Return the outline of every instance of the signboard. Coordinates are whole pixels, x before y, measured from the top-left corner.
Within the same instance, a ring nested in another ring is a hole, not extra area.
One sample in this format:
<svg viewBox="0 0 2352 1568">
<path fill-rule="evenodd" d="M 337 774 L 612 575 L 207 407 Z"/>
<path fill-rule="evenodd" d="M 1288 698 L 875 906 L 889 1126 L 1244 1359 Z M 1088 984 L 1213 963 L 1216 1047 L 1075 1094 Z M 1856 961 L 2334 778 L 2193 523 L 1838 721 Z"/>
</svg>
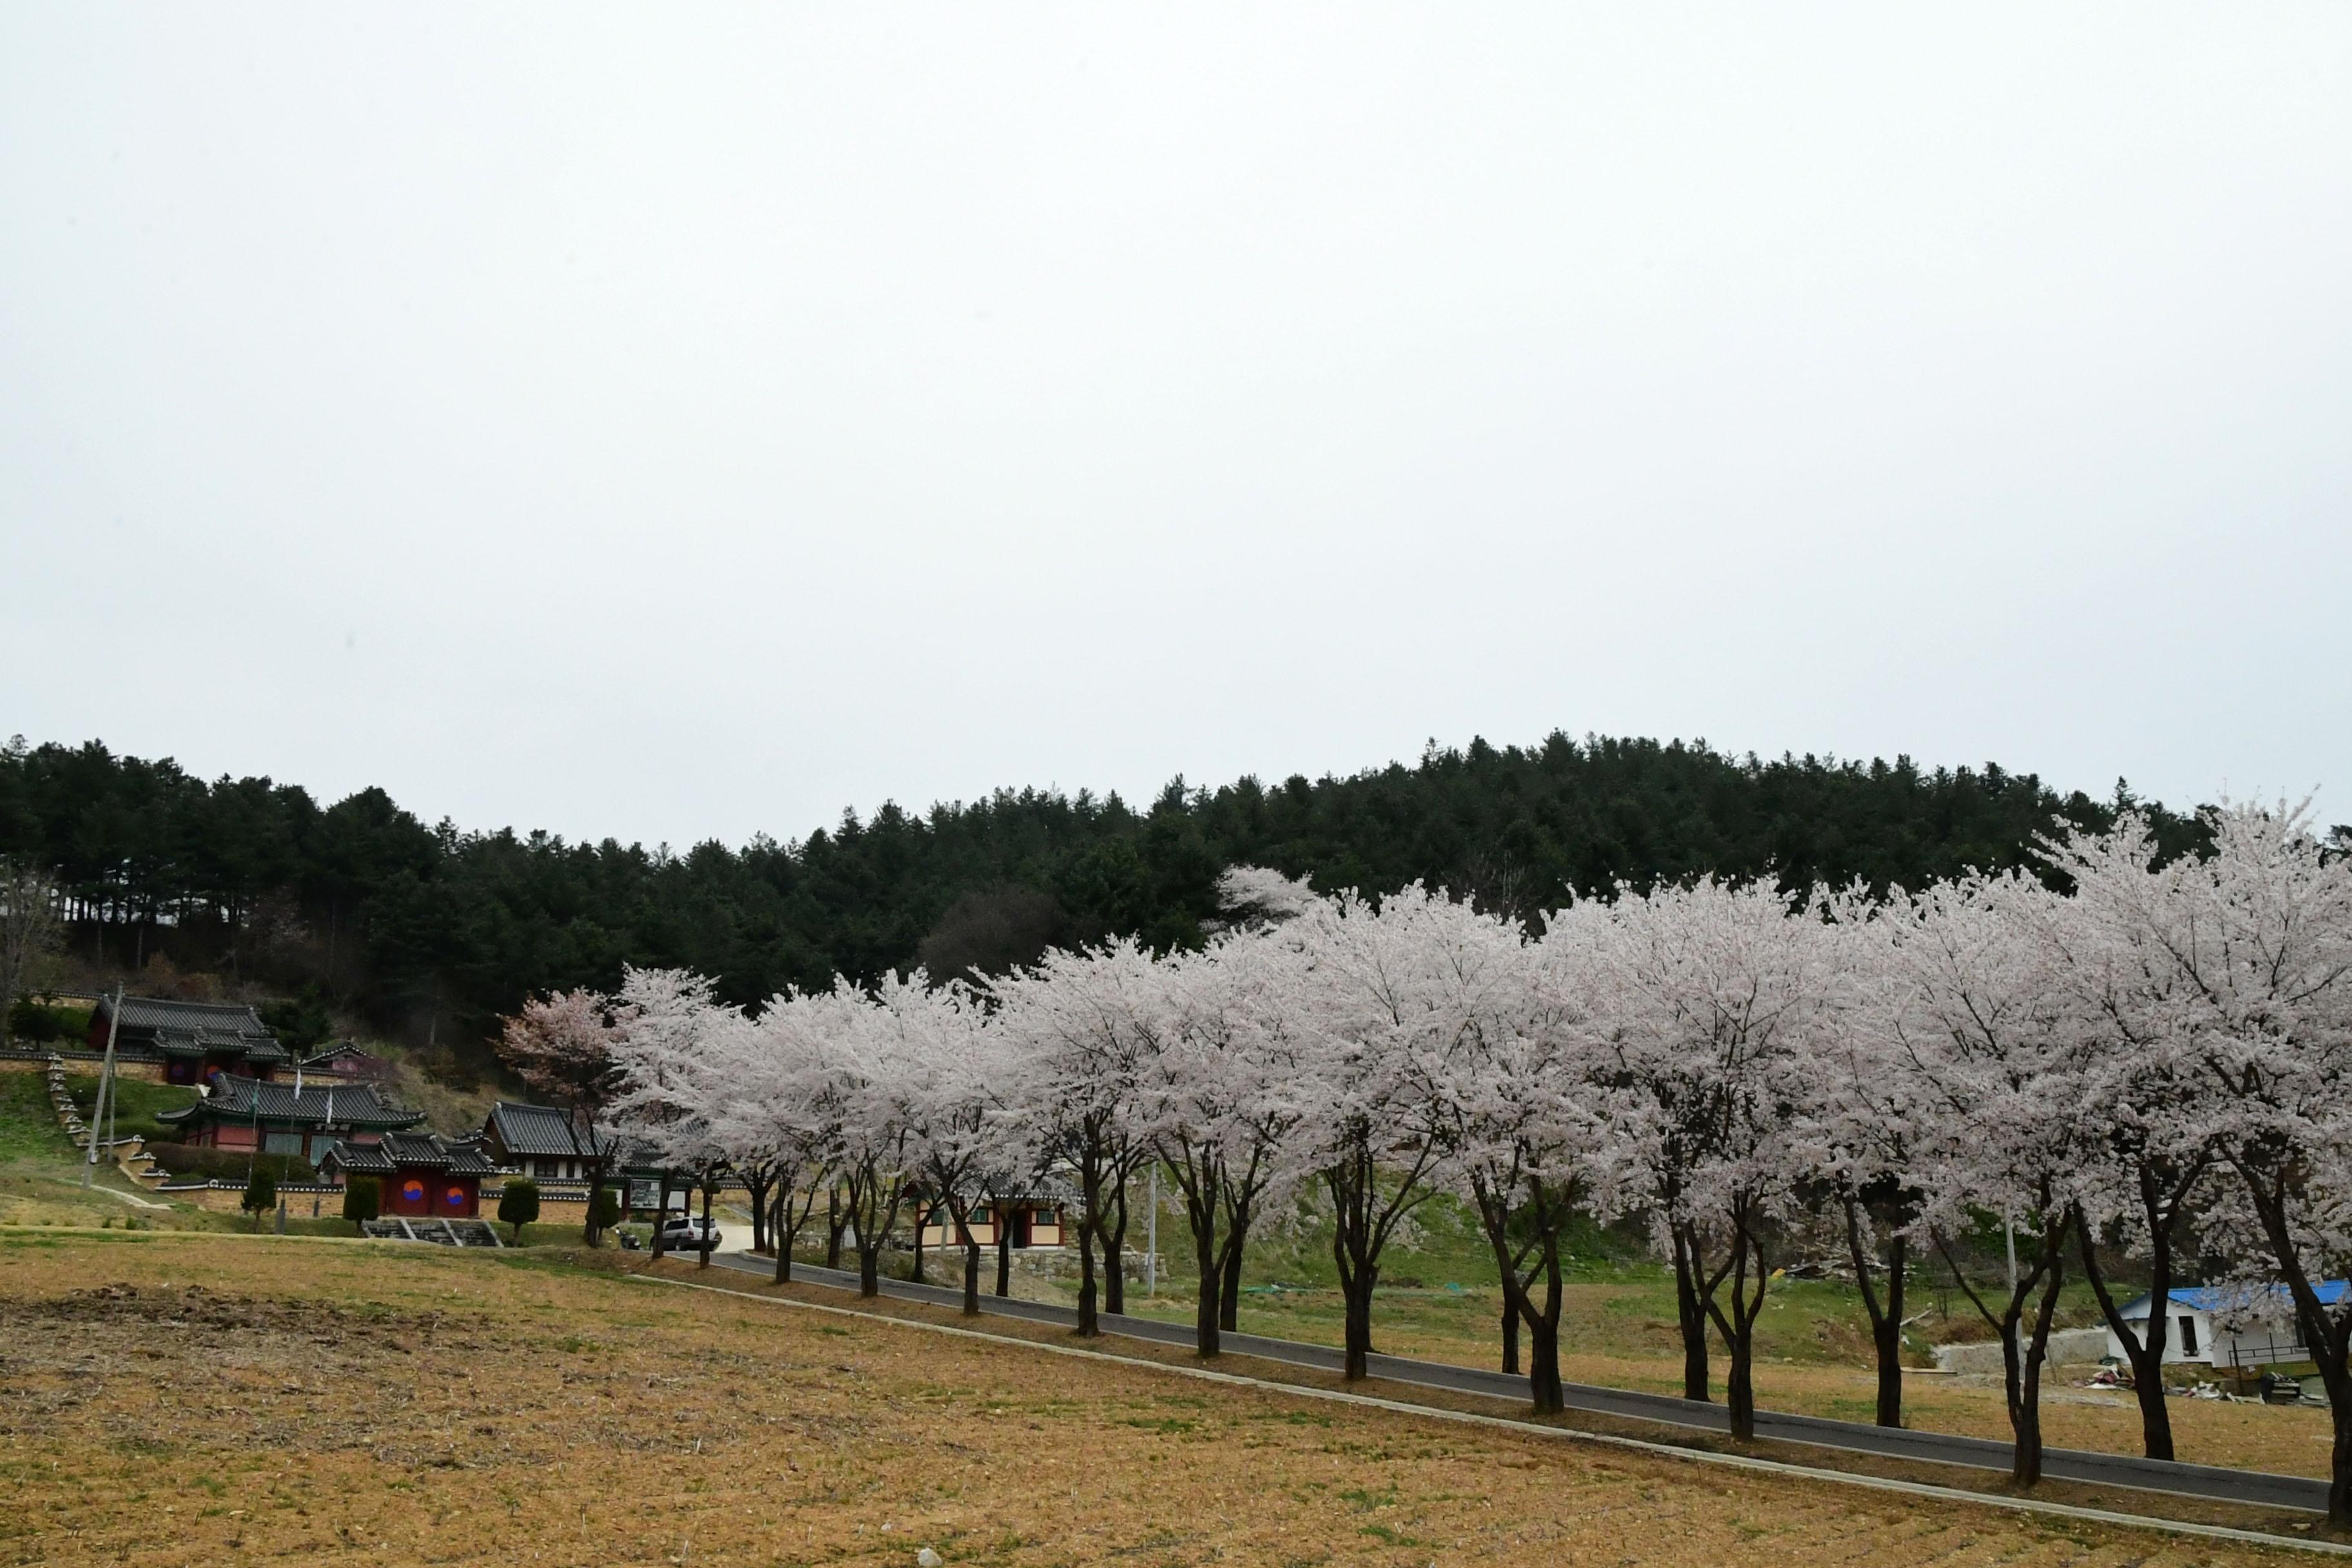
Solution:
<svg viewBox="0 0 2352 1568">
<path fill-rule="evenodd" d="M 632 1210 L 648 1210 L 656 1207 L 659 1200 L 659 1184 L 657 1181 L 643 1179 L 630 1179 L 627 1188 L 627 1206 Z"/>
</svg>

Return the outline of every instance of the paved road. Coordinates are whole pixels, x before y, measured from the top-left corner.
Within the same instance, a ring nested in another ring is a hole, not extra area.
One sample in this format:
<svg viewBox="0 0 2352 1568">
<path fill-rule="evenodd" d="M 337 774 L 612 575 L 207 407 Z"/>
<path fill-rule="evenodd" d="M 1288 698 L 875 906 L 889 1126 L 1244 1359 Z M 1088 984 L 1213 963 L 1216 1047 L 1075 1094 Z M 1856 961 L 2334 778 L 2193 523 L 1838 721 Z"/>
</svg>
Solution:
<svg viewBox="0 0 2352 1568">
<path fill-rule="evenodd" d="M 2261 1506 L 2325 1512 L 2326 1485 L 2319 1479 L 2052 1447 L 2044 1450 L 2044 1472 L 2049 1478 Z M 2011 1464 L 2011 1445 L 2003 1442 L 1759 1410 L 1756 1427 L 1759 1437 L 1893 1458 L 2006 1472 Z M 1570 1409 L 1712 1432 L 1727 1432 L 1727 1415 L 1719 1405 L 1607 1387 L 1570 1384 L 1563 1391 Z M 1529 1395 L 1526 1379 L 1467 1367 L 1375 1354 L 1369 1364 L 1373 1377 L 1524 1404 Z M 1334 1348 L 1241 1333 L 1225 1333 L 1221 1343 L 1233 1353 L 1331 1372 L 1342 1370 L 1341 1352 Z M 1105 1313 L 1099 1319 L 1104 1333 L 1167 1344 L 1192 1345 L 1192 1326 Z M 1074 1328 L 1076 1310 L 1052 1304 L 982 1295 L 983 1312 Z M 891 1298 L 961 1307 L 961 1290 L 885 1279 L 881 1293 Z M 856 1275 L 794 1262 L 793 1280 L 855 1291 Z M 772 1278 L 772 1261 L 746 1256 L 718 1256 L 713 1263 Z"/>
</svg>

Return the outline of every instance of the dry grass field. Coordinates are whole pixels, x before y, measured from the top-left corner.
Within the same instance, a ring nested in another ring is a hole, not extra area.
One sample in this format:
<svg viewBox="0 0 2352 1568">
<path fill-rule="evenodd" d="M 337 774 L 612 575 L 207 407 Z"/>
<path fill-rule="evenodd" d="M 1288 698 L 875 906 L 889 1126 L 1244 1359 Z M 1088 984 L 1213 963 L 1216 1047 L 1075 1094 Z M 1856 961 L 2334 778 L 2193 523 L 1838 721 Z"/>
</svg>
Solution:
<svg viewBox="0 0 2352 1568">
<path fill-rule="evenodd" d="M 498 1258 L 303 1238 L 0 1230 L 0 1563 L 163 1564 L 266 1563 L 645 1564 L 912 1563 L 927 1544 L 951 1564 L 1540 1563 L 1623 1565 L 1726 1563 L 2155 1564 L 2283 1561 L 2282 1553 L 1772 1478 L 1344 1406 L 648 1284 L 525 1254 Z"/>
</svg>

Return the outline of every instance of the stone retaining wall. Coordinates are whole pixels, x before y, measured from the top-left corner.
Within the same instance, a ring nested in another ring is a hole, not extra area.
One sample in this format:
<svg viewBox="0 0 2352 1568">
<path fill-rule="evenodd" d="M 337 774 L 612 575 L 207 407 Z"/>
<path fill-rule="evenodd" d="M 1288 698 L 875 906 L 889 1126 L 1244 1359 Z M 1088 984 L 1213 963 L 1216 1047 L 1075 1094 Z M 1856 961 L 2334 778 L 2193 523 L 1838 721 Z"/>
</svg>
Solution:
<svg viewBox="0 0 2352 1568">
<path fill-rule="evenodd" d="M 6 1054 L 0 1054 L 0 1071 L 44 1071 L 52 1055 L 62 1058 L 69 1074 L 96 1073 L 103 1062 L 102 1053 L 77 1051 L 57 1051 L 43 1046 L 35 1054 L 20 1055 L 15 1047 Z M 165 1081 L 163 1062 L 160 1059 L 131 1058 L 118 1053 L 116 1066 L 119 1076 L 158 1083 Z"/>
<path fill-rule="evenodd" d="M 1940 1370 L 1955 1373 L 2004 1375 L 2003 1348 L 1998 1341 L 1937 1345 L 1931 1351 Z M 2108 1353 L 2107 1331 L 2102 1327 L 2053 1331 L 2047 1344 L 2046 1365 L 2096 1363 Z"/>
</svg>

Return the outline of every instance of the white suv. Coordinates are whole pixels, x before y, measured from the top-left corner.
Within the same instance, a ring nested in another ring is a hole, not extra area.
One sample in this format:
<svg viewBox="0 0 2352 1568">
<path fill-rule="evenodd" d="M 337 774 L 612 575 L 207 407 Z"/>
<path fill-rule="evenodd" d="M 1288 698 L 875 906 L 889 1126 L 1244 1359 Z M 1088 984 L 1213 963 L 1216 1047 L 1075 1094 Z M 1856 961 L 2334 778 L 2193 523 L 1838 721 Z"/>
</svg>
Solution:
<svg viewBox="0 0 2352 1568">
<path fill-rule="evenodd" d="M 717 1226 L 698 1216 L 675 1215 L 663 1224 L 660 1233 L 661 1243 L 665 1250 L 700 1250 L 705 1244 L 704 1230 L 709 1224 L 708 1245 L 714 1248 L 721 1244 L 723 1237 Z"/>
</svg>

